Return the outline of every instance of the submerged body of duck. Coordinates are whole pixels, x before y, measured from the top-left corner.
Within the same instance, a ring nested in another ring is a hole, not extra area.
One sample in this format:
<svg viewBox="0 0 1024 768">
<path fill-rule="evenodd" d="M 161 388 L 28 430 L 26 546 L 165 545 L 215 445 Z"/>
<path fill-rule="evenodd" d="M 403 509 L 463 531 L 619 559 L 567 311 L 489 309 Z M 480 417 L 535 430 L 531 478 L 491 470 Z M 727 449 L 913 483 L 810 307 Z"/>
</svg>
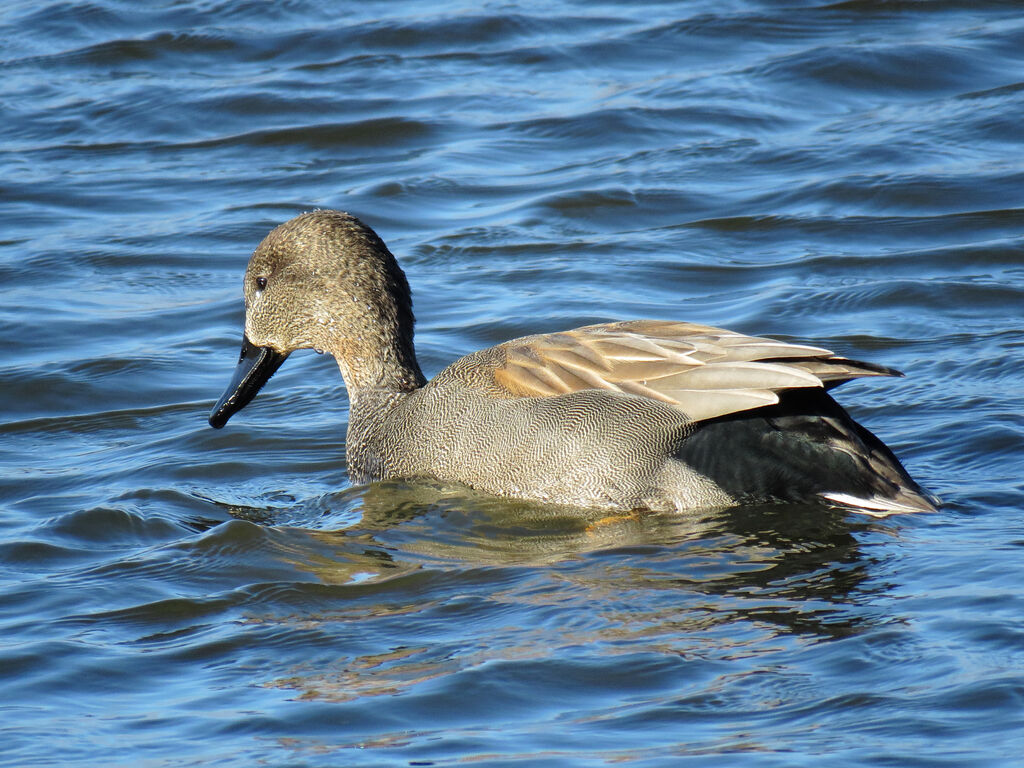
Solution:
<svg viewBox="0 0 1024 768">
<path fill-rule="evenodd" d="M 273 230 L 254 252 L 245 275 L 245 339 L 234 378 L 209 419 L 218 428 L 251 400 L 293 349 L 312 348 L 331 353 L 338 362 L 351 402 L 346 461 L 353 481 L 426 477 L 459 483 L 494 494 L 555 503 L 620 510 L 675 510 L 749 502 L 821 500 L 875 515 L 934 510 L 931 502 L 881 440 L 855 422 L 825 391 L 855 377 L 901 375 L 883 366 L 840 358 L 827 350 L 687 323 L 639 321 L 594 325 L 564 332 L 519 338 L 459 359 L 427 383 L 415 359 L 411 297 L 405 276 L 380 237 L 354 217 L 335 211 L 317 211 L 296 217 Z"/>
</svg>

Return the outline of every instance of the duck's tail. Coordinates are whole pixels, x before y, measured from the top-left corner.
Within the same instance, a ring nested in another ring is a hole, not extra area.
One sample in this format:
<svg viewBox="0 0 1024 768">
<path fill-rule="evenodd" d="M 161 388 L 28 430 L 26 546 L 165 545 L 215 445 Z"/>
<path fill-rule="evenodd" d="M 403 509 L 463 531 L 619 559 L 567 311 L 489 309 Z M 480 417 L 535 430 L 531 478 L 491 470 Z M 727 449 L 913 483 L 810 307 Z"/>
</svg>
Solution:
<svg viewBox="0 0 1024 768">
<path fill-rule="evenodd" d="M 820 492 L 820 496 L 828 501 L 856 512 L 876 517 L 885 517 L 896 514 L 935 512 L 941 502 L 938 497 L 901 486 L 893 496 L 874 495 L 869 497 L 861 497 L 841 492 Z"/>
<path fill-rule="evenodd" d="M 864 514 L 880 517 L 896 514 L 935 511 L 938 500 L 921 489 L 890 450 L 879 438 L 857 423 L 823 390 L 808 388 L 783 392 L 778 404 L 731 415 L 703 423 L 680 447 L 678 457 L 740 501 L 802 501 L 818 499 Z"/>
</svg>

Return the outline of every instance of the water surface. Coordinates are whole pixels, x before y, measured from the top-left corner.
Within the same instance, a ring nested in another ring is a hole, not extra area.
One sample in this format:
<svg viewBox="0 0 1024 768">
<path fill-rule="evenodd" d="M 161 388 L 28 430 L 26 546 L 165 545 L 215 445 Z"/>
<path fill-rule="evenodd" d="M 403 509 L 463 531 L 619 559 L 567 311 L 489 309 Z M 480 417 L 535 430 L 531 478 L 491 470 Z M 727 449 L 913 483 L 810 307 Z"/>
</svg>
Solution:
<svg viewBox="0 0 1024 768">
<path fill-rule="evenodd" d="M 1024 482 L 1024 153 L 1024 17 L 1015 3 L 885 2 L 484 3 L 94 2 L 8 2 L 0 14 L 0 212 L 0 339 L 0 763 L 13 766 L 752 765 L 1010 766 L 1024 753 Z M 605 520 L 428 485 L 349 485 L 344 466 L 345 392 L 334 364 L 312 353 L 294 355 L 257 400 L 220 432 L 205 424 L 238 356 L 241 272 L 254 245 L 275 224 L 315 206 L 347 209 L 375 227 L 404 265 L 415 293 L 420 359 L 429 376 L 460 355 L 517 335 L 623 318 L 683 319 L 807 342 L 906 371 L 907 379 L 849 383 L 838 399 L 898 452 L 918 481 L 946 501 L 939 514 L 881 521 L 821 508 L 783 505 Z"/>
</svg>

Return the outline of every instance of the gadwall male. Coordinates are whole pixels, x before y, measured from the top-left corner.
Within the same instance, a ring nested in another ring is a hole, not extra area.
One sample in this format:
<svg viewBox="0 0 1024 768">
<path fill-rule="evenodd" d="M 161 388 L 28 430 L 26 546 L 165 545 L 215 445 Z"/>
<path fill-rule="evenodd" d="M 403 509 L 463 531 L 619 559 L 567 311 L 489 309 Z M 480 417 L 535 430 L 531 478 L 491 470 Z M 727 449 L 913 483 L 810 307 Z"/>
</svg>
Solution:
<svg viewBox="0 0 1024 768">
<path fill-rule="evenodd" d="M 854 421 L 825 391 L 856 377 L 902 375 L 889 368 L 836 356 L 827 350 L 687 323 L 646 320 L 593 325 L 563 332 L 522 337 L 463 357 L 426 382 L 414 352 L 412 303 L 407 279 L 390 251 L 373 230 L 346 212 L 320 210 L 298 216 L 272 230 L 251 256 L 244 280 L 246 315 L 241 355 L 233 379 L 208 419 L 217 429 L 254 397 L 293 349 L 312 348 L 334 355 L 351 399 L 346 451 L 349 473 L 354 482 L 393 478 L 430 478 L 457 483 L 497 495 L 612 510 L 678 510 L 749 502 L 814 500 L 874 515 L 935 510 L 931 501 L 881 441 Z"/>
</svg>

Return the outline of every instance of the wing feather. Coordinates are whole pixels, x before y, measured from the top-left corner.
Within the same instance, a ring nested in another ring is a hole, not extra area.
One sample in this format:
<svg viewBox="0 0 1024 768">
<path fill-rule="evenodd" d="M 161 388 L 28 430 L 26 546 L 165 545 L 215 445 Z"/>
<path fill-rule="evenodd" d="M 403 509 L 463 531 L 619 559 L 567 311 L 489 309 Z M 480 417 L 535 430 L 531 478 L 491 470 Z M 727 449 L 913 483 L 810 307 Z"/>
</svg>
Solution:
<svg viewBox="0 0 1024 768">
<path fill-rule="evenodd" d="M 603 389 L 669 403 L 695 420 L 703 420 L 778 403 L 778 392 L 793 388 L 834 386 L 851 378 L 901 374 L 881 366 L 840 358 L 827 349 L 766 338 L 749 336 L 704 325 L 646 320 L 588 326 L 561 333 L 525 337 L 502 344 L 505 361 L 494 369 L 494 384 L 509 397 L 548 397 L 586 389 Z"/>
</svg>

